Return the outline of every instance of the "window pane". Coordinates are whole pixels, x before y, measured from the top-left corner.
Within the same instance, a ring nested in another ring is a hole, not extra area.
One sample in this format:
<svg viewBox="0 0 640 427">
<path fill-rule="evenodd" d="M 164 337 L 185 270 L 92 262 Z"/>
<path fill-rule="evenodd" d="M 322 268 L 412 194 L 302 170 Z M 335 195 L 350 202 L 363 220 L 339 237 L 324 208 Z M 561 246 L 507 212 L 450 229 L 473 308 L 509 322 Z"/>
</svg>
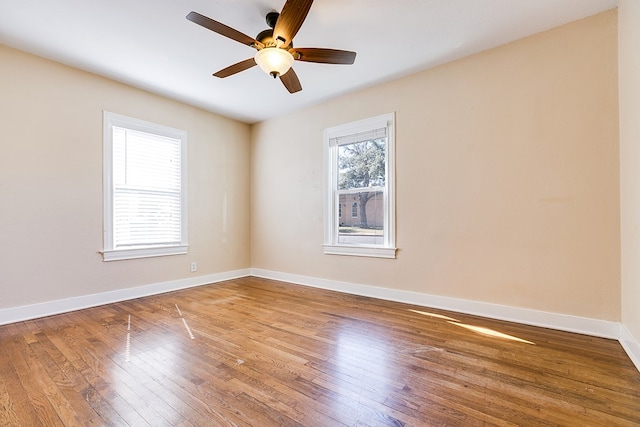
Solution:
<svg viewBox="0 0 640 427">
<path fill-rule="evenodd" d="M 357 188 L 382 187 L 385 185 L 385 152 L 386 138 L 380 138 L 351 144 L 339 145 L 338 150 L 338 188 L 341 190 Z"/>
<path fill-rule="evenodd" d="M 339 219 L 338 243 L 353 244 L 380 245 L 384 243 L 384 193 L 381 191 L 364 191 L 355 193 L 339 194 L 339 205 L 351 206 L 348 213 Z"/>
<path fill-rule="evenodd" d="M 116 189 L 114 211 L 115 225 L 114 236 L 114 247 L 160 244 L 160 245 L 179 244 L 181 239 L 180 193 L 145 192 L 123 189 Z"/>
<path fill-rule="evenodd" d="M 124 128 L 114 127 L 113 133 L 114 165 L 114 185 L 126 185 L 130 187 L 145 188 L 157 188 L 179 190 L 180 180 L 180 140 Z"/>
</svg>

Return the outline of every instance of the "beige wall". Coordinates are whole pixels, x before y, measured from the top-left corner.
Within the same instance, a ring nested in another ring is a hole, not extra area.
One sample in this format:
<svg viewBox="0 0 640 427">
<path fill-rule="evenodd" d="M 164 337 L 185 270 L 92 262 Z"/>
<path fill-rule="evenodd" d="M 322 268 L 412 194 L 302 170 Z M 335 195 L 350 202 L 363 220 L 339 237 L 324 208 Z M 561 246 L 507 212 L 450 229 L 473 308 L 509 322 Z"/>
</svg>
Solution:
<svg viewBox="0 0 640 427">
<path fill-rule="evenodd" d="M 621 228 L 622 268 L 622 322 L 638 342 L 640 342 L 640 26 L 640 3 L 636 0 L 621 0 L 619 8 L 619 76 L 620 122 Z"/>
<path fill-rule="evenodd" d="M 615 321 L 620 321 L 620 228 L 617 69 L 617 14 L 614 10 L 411 76 L 361 91 L 252 127 L 252 267 L 275 271 Z M 322 129 L 391 111 L 396 111 L 397 177 L 397 230 L 398 258 L 391 260 L 324 255 L 322 251 L 323 229 L 323 174 Z"/>
<path fill-rule="evenodd" d="M 0 166 L 0 308 L 17 306 L 245 268 L 250 267 L 249 248 L 249 126 L 176 102 L 0 45 L 0 128 L 2 132 Z M 104 110 L 188 130 L 189 198 L 189 255 L 104 263 L 98 253 L 102 248 L 102 114 Z M 198 261 L 198 273 L 189 273 L 189 261 Z"/>
<path fill-rule="evenodd" d="M 0 122 L 3 135 L 0 163 L 0 272 L 0 309 L 191 277 L 189 261 L 198 261 L 200 275 L 252 267 L 296 274 L 616 321 L 622 319 L 635 336 L 640 339 L 640 273 L 634 261 L 640 256 L 638 184 L 640 129 L 631 117 L 638 114 L 638 31 L 630 24 L 639 17 L 638 4 L 623 0 L 620 19 L 620 129 L 618 125 L 617 12 L 611 11 L 415 75 L 354 93 L 287 116 L 250 126 L 0 45 Z M 102 114 L 105 110 L 188 130 L 189 134 L 189 255 L 104 263 L 98 253 L 102 246 Z M 397 113 L 397 233 L 399 250 L 397 260 L 331 256 L 322 254 L 322 129 L 391 111 Z M 620 214 L 622 218 L 622 297 L 620 289 Z M 623 143 L 618 151 L 618 129 Z"/>
</svg>

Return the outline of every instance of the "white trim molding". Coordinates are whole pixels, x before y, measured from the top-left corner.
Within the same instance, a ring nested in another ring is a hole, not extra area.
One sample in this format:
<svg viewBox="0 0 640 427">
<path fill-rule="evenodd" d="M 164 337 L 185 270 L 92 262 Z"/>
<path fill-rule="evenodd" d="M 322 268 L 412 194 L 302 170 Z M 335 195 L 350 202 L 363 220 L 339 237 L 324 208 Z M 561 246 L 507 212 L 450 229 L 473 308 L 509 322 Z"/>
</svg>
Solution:
<svg viewBox="0 0 640 427">
<path fill-rule="evenodd" d="M 325 254 L 358 256 L 371 257 L 388 258 L 395 259 L 397 248 L 369 246 L 357 246 L 341 245 L 325 244 L 323 246 Z"/>
<path fill-rule="evenodd" d="M 446 310 L 489 318 L 577 333 L 611 339 L 620 339 L 620 323 L 595 319 L 495 304 L 407 291 L 398 290 L 324 279 L 252 268 L 251 275 L 264 278 L 352 294 Z"/>
<path fill-rule="evenodd" d="M 190 278 L 164 282 L 105 292 L 40 303 L 29 305 L 0 309 L 0 325 L 12 323 L 89 308 L 113 303 L 194 287 L 230 280 L 250 275 L 250 269 L 243 269 L 233 271 L 218 273 Z"/>
<path fill-rule="evenodd" d="M 623 323 L 620 328 L 620 343 L 638 370 L 640 371 L 640 344 L 629 331 Z"/>
<path fill-rule="evenodd" d="M 178 245 L 174 246 L 158 246 L 150 248 L 120 249 L 99 251 L 103 256 L 104 261 L 113 261 L 162 256 L 169 256 L 174 255 L 187 254 L 189 246 L 187 245 Z"/>
</svg>

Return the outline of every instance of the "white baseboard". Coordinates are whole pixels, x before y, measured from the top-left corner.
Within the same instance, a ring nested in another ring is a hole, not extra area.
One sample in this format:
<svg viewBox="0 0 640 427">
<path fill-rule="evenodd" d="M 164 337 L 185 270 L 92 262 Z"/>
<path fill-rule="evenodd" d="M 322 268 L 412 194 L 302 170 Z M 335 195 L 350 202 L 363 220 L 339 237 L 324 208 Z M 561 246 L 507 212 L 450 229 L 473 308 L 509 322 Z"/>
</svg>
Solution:
<svg viewBox="0 0 640 427">
<path fill-rule="evenodd" d="M 618 340 L 636 366 L 640 371 L 640 344 L 623 324 L 615 322 L 540 311 L 428 294 L 384 288 L 259 269 L 242 269 L 232 271 L 118 290 L 23 306 L 0 309 L 0 325 L 53 315 L 172 291 L 205 285 L 247 276 L 253 276 L 346 293 L 458 312 L 501 320 Z"/>
<path fill-rule="evenodd" d="M 251 269 L 251 275 L 264 278 L 358 295 L 446 310 L 501 320 L 606 338 L 613 339 L 620 339 L 620 323 L 602 320 L 514 307 L 414 292 L 362 285 L 260 269 Z"/>
<path fill-rule="evenodd" d="M 624 325 L 621 325 L 621 335 L 619 340 L 622 346 L 638 370 L 640 371 L 640 344 Z"/>
<path fill-rule="evenodd" d="M 190 278 L 171 281 L 100 293 L 87 295 L 29 305 L 0 309 L 0 325 L 73 311 L 152 295 L 219 282 L 233 279 L 250 275 L 250 269 L 242 269 L 233 271 L 218 273 Z"/>
</svg>

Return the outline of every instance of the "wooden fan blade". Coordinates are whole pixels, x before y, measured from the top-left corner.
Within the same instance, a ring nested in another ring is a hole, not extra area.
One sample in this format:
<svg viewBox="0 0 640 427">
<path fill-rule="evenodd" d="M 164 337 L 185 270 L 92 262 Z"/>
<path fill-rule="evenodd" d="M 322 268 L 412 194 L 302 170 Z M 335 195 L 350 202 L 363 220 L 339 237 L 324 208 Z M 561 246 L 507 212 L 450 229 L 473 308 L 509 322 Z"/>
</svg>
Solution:
<svg viewBox="0 0 640 427">
<path fill-rule="evenodd" d="M 292 40 L 297 33 L 305 19 L 311 7 L 313 0 L 287 0 L 281 12 L 274 28 L 273 35 L 274 41 L 279 39 L 283 41 L 283 47 L 287 47 L 291 44 Z"/>
<path fill-rule="evenodd" d="M 201 26 L 231 39 L 252 47 L 255 45 L 262 45 L 257 40 L 238 31 L 226 25 L 193 11 L 185 17 L 189 20 Z"/>
<path fill-rule="evenodd" d="M 254 58 L 249 58 L 249 59 L 239 62 L 223 69 L 213 74 L 213 76 L 220 78 L 224 78 L 235 74 L 248 69 L 256 65 Z"/>
<path fill-rule="evenodd" d="M 356 56 L 356 52 L 340 50 L 319 48 L 296 48 L 292 50 L 300 55 L 298 56 L 294 54 L 297 60 L 302 61 L 309 62 L 333 64 L 343 64 L 350 65 L 354 63 Z"/>
<path fill-rule="evenodd" d="M 285 74 L 280 76 L 280 79 L 284 85 L 290 93 L 295 93 L 302 90 L 302 87 L 299 80 L 297 75 L 291 67 Z"/>
</svg>

